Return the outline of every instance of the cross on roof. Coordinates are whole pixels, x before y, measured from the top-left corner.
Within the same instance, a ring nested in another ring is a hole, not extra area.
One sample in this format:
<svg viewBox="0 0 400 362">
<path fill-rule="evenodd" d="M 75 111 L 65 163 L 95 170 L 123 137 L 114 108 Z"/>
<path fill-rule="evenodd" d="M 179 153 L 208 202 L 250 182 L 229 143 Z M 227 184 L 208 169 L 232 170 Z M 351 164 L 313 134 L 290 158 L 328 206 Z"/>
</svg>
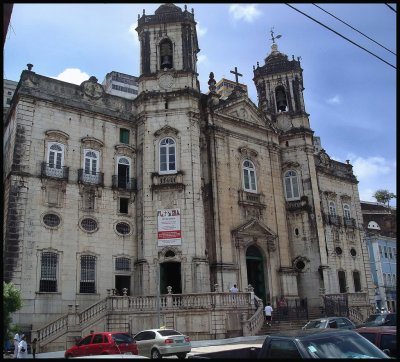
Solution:
<svg viewBox="0 0 400 362">
<path fill-rule="evenodd" d="M 238 73 L 237 68 L 238 67 L 235 67 L 235 71 L 230 71 L 230 73 L 235 74 L 236 81 L 237 85 L 239 83 L 238 80 L 238 76 L 243 76 L 242 74 Z"/>
</svg>

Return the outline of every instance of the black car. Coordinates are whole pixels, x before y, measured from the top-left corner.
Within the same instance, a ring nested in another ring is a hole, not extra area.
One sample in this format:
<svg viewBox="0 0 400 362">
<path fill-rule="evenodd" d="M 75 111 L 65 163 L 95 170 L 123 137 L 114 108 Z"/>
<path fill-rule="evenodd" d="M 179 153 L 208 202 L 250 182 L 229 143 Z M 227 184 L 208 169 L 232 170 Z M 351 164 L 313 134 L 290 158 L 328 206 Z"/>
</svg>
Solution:
<svg viewBox="0 0 400 362">
<path fill-rule="evenodd" d="M 361 327 L 365 327 L 386 326 L 396 326 L 397 324 L 397 314 L 395 313 L 379 313 L 375 314 L 371 314 L 362 324 L 357 326 L 357 328 Z"/>
<path fill-rule="evenodd" d="M 315 358 L 332 358 L 336 359 L 361 358 L 374 358 L 385 359 L 390 357 L 371 342 L 353 330 L 324 328 L 324 329 L 313 328 L 304 330 L 291 330 L 275 334 L 267 335 L 261 348 L 257 347 L 251 347 L 218 351 L 189 356 L 190 359 L 207 359 L 220 358 L 229 360 L 234 359 L 285 359 L 300 358 L 304 359 Z"/>
</svg>

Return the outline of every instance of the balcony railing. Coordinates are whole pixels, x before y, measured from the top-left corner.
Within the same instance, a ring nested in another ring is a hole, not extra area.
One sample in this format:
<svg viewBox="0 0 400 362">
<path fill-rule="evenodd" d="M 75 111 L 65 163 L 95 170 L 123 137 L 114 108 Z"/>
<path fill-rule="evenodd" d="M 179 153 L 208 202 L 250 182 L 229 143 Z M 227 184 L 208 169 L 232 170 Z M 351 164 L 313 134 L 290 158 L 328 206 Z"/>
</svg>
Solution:
<svg viewBox="0 0 400 362">
<path fill-rule="evenodd" d="M 340 216 L 328 214 L 327 217 L 328 215 L 328 222 L 333 225 L 341 225 L 341 218 Z"/>
<path fill-rule="evenodd" d="M 63 180 L 68 180 L 69 174 L 69 167 L 64 166 L 58 167 L 54 164 L 50 164 L 42 161 L 41 166 L 41 176 L 44 177 L 48 177 L 55 178 Z"/>
<path fill-rule="evenodd" d="M 354 227 L 356 226 L 355 219 L 353 218 L 343 218 L 344 226 L 349 227 Z"/>
<path fill-rule="evenodd" d="M 265 207 L 264 200 L 264 196 L 263 194 L 247 192 L 243 190 L 238 190 L 239 202 L 239 204 L 243 204 L 257 206 L 263 208 Z"/>
<path fill-rule="evenodd" d="M 134 178 L 119 177 L 118 175 L 113 175 L 112 178 L 112 188 L 116 189 L 116 188 L 125 190 L 130 191 L 135 191 L 137 190 L 137 186 L 136 179 Z"/>
<path fill-rule="evenodd" d="M 95 172 L 85 173 L 83 169 L 79 169 L 78 172 L 78 182 L 83 183 L 93 184 L 103 186 L 104 184 L 104 173 L 99 172 Z"/>
</svg>

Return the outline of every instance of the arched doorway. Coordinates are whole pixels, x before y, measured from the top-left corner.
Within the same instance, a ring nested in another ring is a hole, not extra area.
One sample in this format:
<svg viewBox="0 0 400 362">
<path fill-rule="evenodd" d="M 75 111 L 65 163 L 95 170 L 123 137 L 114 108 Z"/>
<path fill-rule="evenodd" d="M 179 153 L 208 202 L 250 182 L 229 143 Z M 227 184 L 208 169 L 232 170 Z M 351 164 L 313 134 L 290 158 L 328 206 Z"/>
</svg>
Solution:
<svg viewBox="0 0 400 362">
<path fill-rule="evenodd" d="M 165 262 L 160 264 L 160 294 L 167 294 L 167 286 L 172 286 L 172 294 L 182 294 L 181 277 L 181 262 Z"/>
<path fill-rule="evenodd" d="M 260 251 L 256 246 L 252 245 L 247 249 L 246 254 L 246 259 L 247 275 L 248 283 L 253 286 L 255 295 L 262 299 L 265 306 L 267 298 L 269 302 L 269 292 L 265 292 L 268 287 L 265 282 L 264 273 L 264 265 L 263 258 Z"/>
</svg>

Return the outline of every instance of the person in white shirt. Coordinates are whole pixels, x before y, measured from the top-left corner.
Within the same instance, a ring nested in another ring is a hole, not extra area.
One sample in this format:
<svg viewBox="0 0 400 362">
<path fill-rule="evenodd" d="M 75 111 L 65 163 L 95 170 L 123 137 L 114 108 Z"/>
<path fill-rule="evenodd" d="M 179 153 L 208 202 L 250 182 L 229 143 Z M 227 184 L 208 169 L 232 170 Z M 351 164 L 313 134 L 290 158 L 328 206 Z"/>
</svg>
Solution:
<svg viewBox="0 0 400 362">
<path fill-rule="evenodd" d="M 23 335 L 21 336 L 21 340 L 18 345 L 18 353 L 17 357 L 18 359 L 22 358 L 26 358 L 28 357 L 28 353 L 27 349 L 28 349 L 26 341 L 26 337 L 27 336 Z"/>
<path fill-rule="evenodd" d="M 18 346 L 20 341 L 20 337 L 18 333 L 19 332 L 17 332 L 14 337 L 14 351 L 13 358 L 17 358 L 18 350 Z"/>
<path fill-rule="evenodd" d="M 233 287 L 230 288 L 230 292 L 235 293 L 237 293 L 239 291 L 236 284 L 234 284 Z"/>
<path fill-rule="evenodd" d="M 265 319 L 266 321 L 268 326 L 271 326 L 272 315 L 273 309 L 270 305 L 270 303 L 267 303 L 267 307 L 266 305 L 264 309 Z"/>
</svg>

